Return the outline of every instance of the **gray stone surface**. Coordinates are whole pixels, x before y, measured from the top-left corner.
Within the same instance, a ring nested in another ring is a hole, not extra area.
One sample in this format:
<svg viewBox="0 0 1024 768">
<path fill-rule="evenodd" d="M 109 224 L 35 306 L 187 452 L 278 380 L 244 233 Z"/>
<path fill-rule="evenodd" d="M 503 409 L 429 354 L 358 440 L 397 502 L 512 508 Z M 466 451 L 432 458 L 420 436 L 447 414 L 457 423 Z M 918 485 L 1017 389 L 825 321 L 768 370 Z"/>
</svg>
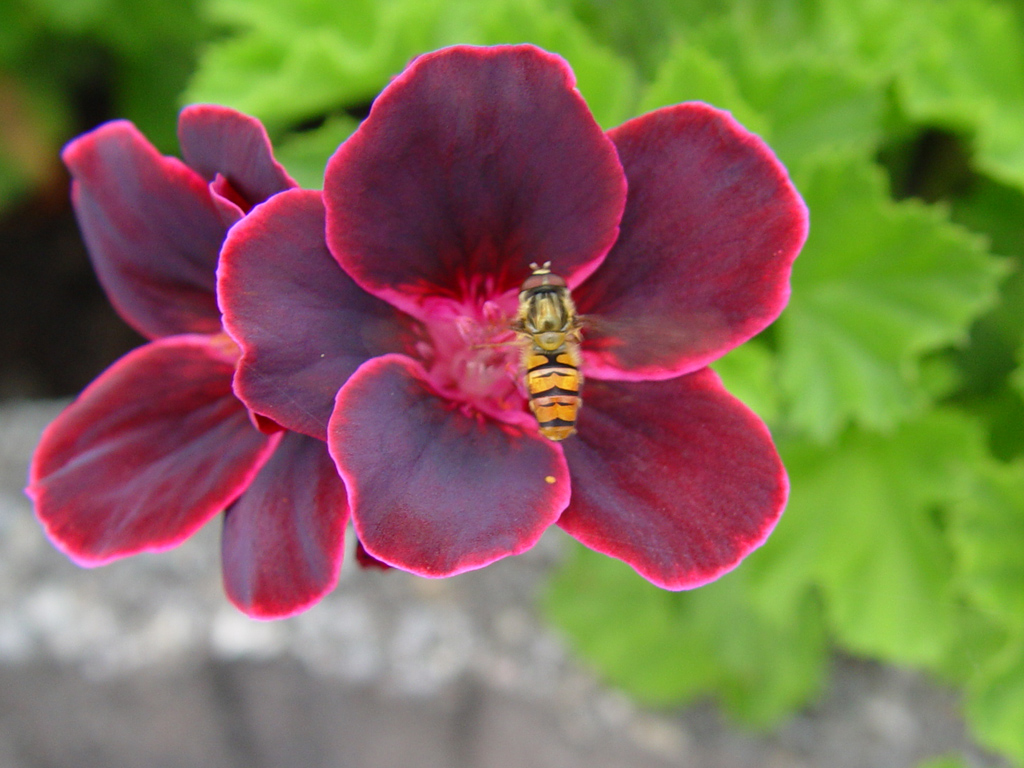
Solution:
<svg viewBox="0 0 1024 768">
<path fill-rule="evenodd" d="M 852 660 L 837 660 L 832 689 L 823 701 L 770 736 L 752 736 L 726 725 L 710 704 L 675 713 L 646 711 L 602 684 L 571 657 L 561 639 L 541 622 L 533 609 L 534 594 L 563 547 L 557 531 L 529 553 L 456 578 L 432 582 L 396 572 L 363 571 L 347 563 L 338 588 L 315 609 L 285 622 L 253 622 L 233 609 L 220 592 L 217 529 L 213 524 L 176 551 L 138 557 L 93 570 L 77 569 L 47 543 L 22 493 L 27 460 L 40 431 L 60 407 L 49 402 L 0 405 L 0 768 L 179 768 L 347 767 L 488 768 L 584 766 L 591 768 L 694 766 L 701 768 L 905 768 L 937 753 L 960 752 L 971 766 L 999 766 L 965 739 L 954 696 L 913 674 Z"/>
</svg>

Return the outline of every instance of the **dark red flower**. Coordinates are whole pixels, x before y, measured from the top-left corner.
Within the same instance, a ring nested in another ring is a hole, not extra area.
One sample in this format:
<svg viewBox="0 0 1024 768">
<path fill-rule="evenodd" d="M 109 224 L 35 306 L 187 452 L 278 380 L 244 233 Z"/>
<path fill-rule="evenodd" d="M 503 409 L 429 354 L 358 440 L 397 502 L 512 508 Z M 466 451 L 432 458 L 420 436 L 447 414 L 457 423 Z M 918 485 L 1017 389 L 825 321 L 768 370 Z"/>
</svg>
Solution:
<svg viewBox="0 0 1024 768">
<path fill-rule="evenodd" d="M 229 228 L 257 204 L 295 184 L 273 157 L 265 130 L 257 120 L 222 107 L 196 105 L 182 111 L 178 130 L 185 162 L 160 155 L 128 121 L 112 121 L 69 143 L 62 156 L 73 178 L 71 199 L 99 280 L 122 318 L 151 341 L 106 369 L 45 431 L 31 463 L 28 492 L 51 540 L 75 562 L 90 567 L 133 554 L 175 547 L 219 512 L 226 509 L 223 537 L 224 582 L 229 598 L 247 614 L 267 618 L 293 614 L 313 603 L 336 584 L 348 514 L 345 490 L 321 441 L 273 428 L 269 437 L 254 427 L 247 407 L 231 391 L 239 349 L 223 330 L 215 294 L 215 273 L 220 249 Z"/>
<path fill-rule="evenodd" d="M 785 503 L 788 481 L 764 423 L 725 391 L 707 364 L 771 324 L 788 300 L 790 268 L 808 232 L 806 209 L 771 150 L 724 113 L 697 102 L 657 110 L 604 134 L 590 116 L 564 60 L 530 46 L 456 47 L 421 56 L 382 92 L 365 122 L 329 161 L 323 196 L 295 189 L 275 196 L 232 229 L 223 251 L 218 288 L 227 330 L 243 350 L 235 389 L 254 411 L 312 437 L 325 438 L 349 493 L 353 523 L 367 556 L 426 577 L 452 575 L 524 551 L 554 522 L 585 544 L 624 560 L 656 584 L 677 590 L 703 584 L 730 569 L 769 535 Z M 527 410 L 510 325 L 529 263 L 547 261 L 565 279 L 586 319 L 583 348 L 585 384 L 577 435 L 560 444 L 545 440 Z"/>
</svg>

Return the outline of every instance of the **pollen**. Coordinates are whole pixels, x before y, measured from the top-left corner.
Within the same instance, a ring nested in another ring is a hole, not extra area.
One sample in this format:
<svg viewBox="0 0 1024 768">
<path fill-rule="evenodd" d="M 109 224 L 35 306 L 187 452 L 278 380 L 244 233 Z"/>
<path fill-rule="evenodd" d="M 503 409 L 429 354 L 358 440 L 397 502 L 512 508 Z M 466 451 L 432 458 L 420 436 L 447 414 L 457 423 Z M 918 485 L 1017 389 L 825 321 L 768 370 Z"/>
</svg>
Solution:
<svg viewBox="0 0 1024 768">
<path fill-rule="evenodd" d="M 556 482 L 556 478 L 550 475 L 545 477 L 545 482 L 549 484 L 553 484 Z"/>
</svg>

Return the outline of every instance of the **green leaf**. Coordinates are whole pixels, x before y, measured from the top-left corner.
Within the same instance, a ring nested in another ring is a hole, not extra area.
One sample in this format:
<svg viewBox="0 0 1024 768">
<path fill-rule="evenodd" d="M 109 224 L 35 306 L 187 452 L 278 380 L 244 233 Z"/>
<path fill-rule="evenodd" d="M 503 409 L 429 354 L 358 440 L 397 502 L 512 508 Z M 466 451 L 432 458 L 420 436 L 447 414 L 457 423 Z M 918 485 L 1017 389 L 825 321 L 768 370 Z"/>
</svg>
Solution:
<svg viewBox="0 0 1024 768">
<path fill-rule="evenodd" d="M 788 39 L 782 46 L 763 42 L 764 28 L 752 27 L 748 19 L 729 17 L 706 23 L 689 37 L 689 45 L 675 50 L 697 50 L 714 65 L 719 80 L 725 72 L 731 88 L 737 88 L 742 106 L 760 117 L 760 123 L 747 126 L 763 137 L 786 164 L 792 167 L 821 152 L 860 154 L 866 161 L 872 157 L 881 139 L 885 92 L 878 75 L 854 67 L 830 50 L 826 53 L 801 48 L 799 39 Z M 671 56 L 662 67 L 662 79 L 675 67 L 683 66 L 678 79 L 700 76 L 688 73 L 685 64 L 677 64 Z M 726 90 L 720 97 L 735 100 Z"/>
<path fill-rule="evenodd" d="M 1001 653 L 985 660 L 968 686 L 966 709 L 968 724 L 974 736 L 985 746 L 1003 752 L 1019 765 L 1024 763 L 1024 728 L 1020 728 L 1024 720 L 1024 638 L 1017 636 L 1009 641 Z"/>
<path fill-rule="evenodd" d="M 1024 461 L 1005 465 L 988 463 L 978 468 L 977 479 L 969 494 L 965 495 L 956 506 L 953 518 L 952 539 L 958 556 L 963 588 L 978 606 L 1005 623 L 1015 625 L 1024 632 L 1024 539 Z"/>
<path fill-rule="evenodd" d="M 708 27 L 713 34 L 708 44 L 719 48 L 735 74 L 745 98 L 771 121 L 770 142 L 786 163 L 795 163 L 810 155 L 824 151 L 846 151 L 870 159 L 881 139 L 883 116 L 886 98 L 883 84 L 875 73 L 852 65 L 833 51 L 823 52 L 805 51 L 800 54 L 798 41 L 790 41 L 782 50 L 772 48 L 771 52 L 749 48 L 756 32 L 725 28 L 726 40 L 721 39 L 724 30 Z"/>
<path fill-rule="evenodd" d="M 730 111 L 734 117 L 750 131 L 762 135 L 768 131 L 768 122 L 743 99 L 735 80 L 723 64 L 697 46 L 678 44 L 671 52 L 659 70 L 656 77 L 643 94 L 638 112 L 646 112 L 667 105 L 694 100 L 706 102 L 716 107 Z"/>
<path fill-rule="evenodd" d="M 802 591 L 812 584 L 822 591 L 831 629 L 844 646 L 856 653 L 910 664 L 937 664 L 958 640 L 958 613 L 952 576 L 953 560 L 941 520 L 951 502 L 961 499 L 975 465 L 984 460 L 983 435 L 975 423 L 955 413 L 936 411 L 887 436 L 853 430 L 844 434 L 832 450 L 808 442 L 784 441 L 780 447 L 791 481 L 791 500 L 775 532 L 747 565 L 758 605 L 774 605 L 781 618 L 791 613 Z"/>
<path fill-rule="evenodd" d="M 810 591 L 801 595 L 790 615 L 782 618 L 757 601 L 752 587 L 758 571 L 741 567 L 717 582 L 679 597 L 683 604 L 682 617 L 690 631 L 703 631 L 714 648 L 712 657 L 719 669 L 713 694 L 718 694 L 728 712 L 749 725 L 761 728 L 776 725 L 794 711 L 810 703 L 823 689 L 830 649 L 820 602 Z"/>
<path fill-rule="evenodd" d="M 1011 376 L 1011 382 L 1019 396 L 1024 397 L 1024 363 L 1015 370 Z M 1022 349 L 1018 355 L 1018 359 L 1024 359 L 1024 349 Z"/>
<path fill-rule="evenodd" d="M 722 378 L 727 389 L 741 400 L 765 421 L 772 422 L 778 417 L 780 396 L 776 376 L 775 357 L 764 345 L 756 341 L 750 341 L 733 350 L 723 357 L 713 363 L 713 368 Z"/>
<path fill-rule="evenodd" d="M 358 126 L 358 121 L 345 115 L 328 119 L 322 126 L 310 131 L 289 134 L 285 139 L 275 145 L 275 155 L 301 187 L 309 189 L 322 189 L 326 162 L 342 142 L 350 136 Z"/>
<path fill-rule="evenodd" d="M 691 592 L 671 593 L 650 585 L 622 563 L 579 547 L 552 582 L 545 600 L 549 615 L 568 634 L 575 649 L 607 678 L 649 704 L 677 704 L 707 693 L 717 693 L 730 712 L 752 725 L 766 727 L 811 699 L 821 689 L 827 655 L 820 608 L 809 592 L 803 596 L 795 612 L 781 620 L 763 612 L 750 599 L 749 579 L 744 576 L 743 567 L 714 583 Z"/>
<path fill-rule="evenodd" d="M 569 6 L 573 14 L 582 21 L 595 40 L 610 47 L 637 63 L 644 75 L 651 78 L 668 46 L 674 17 L 671 0 L 647 0 L 640 4 L 632 0 L 563 0 L 563 4 Z"/>
<path fill-rule="evenodd" d="M 969 344 L 955 353 L 954 359 L 964 378 L 964 389 L 971 394 L 993 394 L 1003 385 L 1018 362 L 1017 351 L 1024 342 L 1024 272 L 1018 259 L 1007 261 L 1007 266 L 1013 270 L 1000 287 L 998 303 L 975 323 L 971 330 Z"/>
<path fill-rule="evenodd" d="M 593 40 L 582 25 L 567 12 L 551 8 L 542 0 L 505 0 L 479 5 L 472 1 L 468 7 L 487 9 L 480 12 L 479 31 L 474 39 L 451 39 L 445 43 L 470 42 L 491 45 L 505 43 L 530 42 L 566 58 L 574 70 L 580 91 L 598 122 L 605 128 L 612 128 L 634 115 L 637 93 L 637 75 L 627 61 Z"/>
<path fill-rule="evenodd" d="M 175 128 L 179 98 L 194 67 L 199 42 L 208 31 L 198 17 L 198 0 L 150 0 L 140 3 L 133 0 L 35 0 L 34 7 L 46 27 L 33 47 L 34 61 L 24 61 L 25 69 L 34 74 L 44 71 L 57 82 L 69 112 L 81 108 L 82 94 L 94 92 L 100 83 L 111 87 L 109 108 L 113 115 L 130 119 L 163 152 L 172 153 L 178 148 Z"/>
<path fill-rule="evenodd" d="M 771 127 L 767 137 L 772 148 L 799 179 L 799 165 L 821 153 L 844 153 L 870 159 L 881 142 L 884 95 L 874 79 L 831 62 L 813 58 L 788 62 L 748 78 L 742 86 L 743 92 L 755 107 L 769 119 Z"/>
<path fill-rule="evenodd" d="M 695 31 L 681 26 L 681 33 L 688 39 L 698 38 L 724 61 L 733 62 L 748 72 L 788 65 L 801 58 L 823 60 L 840 71 L 874 81 L 877 94 L 891 82 L 900 105 L 914 123 L 940 126 L 973 136 L 976 168 L 1008 183 L 1024 189 L 1024 35 L 1020 15 L 1002 3 L 979 0 L 830 0 L 767 3 L 760 0 L 733 0 L 720 14 L 705 14 Z M 741 76 L 741 89 L 756 109 L 762 107 L 745 87 Z M 792 91 L 799 99 L 803 86 Z"/>
<path fill-rule="evenodd" d="M 1009 636 L 1006 626 L 987 612 L 983 611 L 960 592 L 956 619 L 957 636 L 945 656 L 937 664 L 929 666 L 929 671 L 937 675 L 940 680 L 961 688 L 974 678 L 987 661 L 1001 654 Z"/>
<path fill-rule="evenodd" d="M 342 3 L 314 0 L 283 4 L 273 0 L 211 0 L 214 18 L 235 28 L 235 33 L 207 48 L 187 95 L 190 100 L 224 103 L 259 117 L 275 131 L 316 115 L 336 113 L 340 108 L 368 103 L 414 56 L 454 43 L 484 44 L 532 42 L 566 57 L 575 69 L 580 89 L 600 123 L 609 127 L 629 117 L 635 97 L 635 76 L 627 62 L 593 41 L 569 12 L 550 8 L 540 0 L 500 0 L 484 4 L 462 0 L 391 0 Z"/>
<path fill-rule="evenodd" d="M 112 16 L 111 0 L 33 0 L 32 11 L 48 27 L 62 31 L 81 34 L 87 32 L 101 24 L 104 19 Z"/>
<path fill-rule="evenodd" d="M 955 399 L 956 405 L 976 418 L 984 425 L 989 437 L 989 447 L 994 457 L 1003 461 L 1010 461 L 1024 455 L 1024 372 L 1018 372 L 1011 379 L 1018 387 L 1002 386 L 992 393 Z"/>
<path fill-rule="evenodd" d="M 199 0 L 151 0 L 141 3 L 130 0 L 31 0 L 32 12 L 39 15 L 41 22 L 51 29 L 64 34 L 86 36 L 103 41 L 118 51 L 134 56 L 148 54 L 155 62 L 160 59 L 151 46 L 155 40 L 165 44 L 194 43 L 203 29 L 196 23 Z"/>
<path fill-rule="evenodd" d="M 961 755 L 950 754 L 930 759 L 918 764 L 918 768 L 970 768 Z"/>
<path fill-rule="evenodd" d="M 647 702 L 683 702 L 705 693 L 717 694 L 735 714 L 763 725 L 812 696 L 817 689 L 824 649 L 818 593 L 831 634 L 851 652 L 896 662 L 937 668 L 964 667 L 963 658 L 984 658 L 990 640 L 980 641 L 968 629 L 945 523 L 953 505 L 967 497 L 977 466 L 986 460 L 981 429 L 966 417 L 949 411 L 932 413 L 887 436 L 850 430 L 829 450 L 808 441 L 782 441 L 781 448 L 793 487 L 789 505 L 772 537 L 732 573 L 694 592 L 669 594 L 647 584 L 621 564 L 593 553 L 577 554 L 552 583 L 547 603 L 552 619 L 568 633 L 577 651 L 611 680 Z"/>
<path fill-rule="evenodd" d="M 1006 256 L 1024 256 L 1024 228 L 1019 223 L 1024 220 L 1024 192 L 980 175 L 971 179 L 969 187 L 952 199 L 951 217 L 954 221 L 974 231 L 984 234 L 990 238 L 991 251 Z"/>
<path fill-rule="evenodd" d="M 678 595 L 651 586 L 623 563 L 574 545 L 572 555 L 551 580 L 544 600 L 548 614 L 557 626 L 567 633 L 575 650 L 612 682 L 649 703 L 672 704 L 683 701 L 711 688 L 716 678 L 716 666 L 709 658 L 712 651 L 710 639 L 683 626 L 677 615 Z M 680 658 L 692 659 L 690 663 L 680 663 Z"/>
<path fill-rule="evenodd" d="M 976 164 L 984 173 L 1024 188 L 1024 72 L 1024 29 L 1012 11 L 1001 4 L 976 0 L 925 3 L 926 13 L 906 14 L 894 31 L 893 62 L 906 62 L 898 72 L 898 83 L 904 106 L 910 116 L 921 122 L 930 122 L 967 130 L 975 134 Z"/>
<path fill-rule="evenodd" d="M 418 4 L 374 3 L 362 0 L 344 4 L 312 0 L 284 4 L 266 0 L 242 3 L 237 0 L 212 0 L 208 9 L 214 22 L 228 25 L 234 32 L 206 48 L 186 95 L 186 101 L 222 103 L 261 118 L 273 132 L 313 116 L 337 111 L 341 107 L 367 102 L 404 63 L 399 52 L 402 33 L 425 43 L 430 33 L 427 24 L 412 24 L 414 11 L 429 12 Z"/>
<path fill-rule="evenodd" d="M 47 156 L 52 162 L 78 122 L 96 120 L 110 114 L 131 119 L 162 151 L 171 152 L 177 146 L 174 129 L 178 98 L 194 61 L 195 48 L 207 29 L 198 21 L 197 0 L 154 0 L 142 3 L 125 0 L 9 0 L 10 12 L 0 12 L 0 69 L 5 70 L 6 99 L 20 98 L 19 89 L 31 95 L 27 106 L 0 104 L 5 124 L 10 120 L 15 125 L 25 119 L 20 112 L 46 101 L 45 111 L 60 118 L 37 133 L 36 144 L 48 141 Z M 3 161 L 9 170 L 26 164 L 23 158 L 9 157 Z M 22 176 L 22 182 L 35 183 L 31 173 Z"/>
<path fill-rule="evenodd" d="M 117 113 L 133 121 L 142 133 L 155 145 L 166 153 L 177 153 L 178 144 L 176 131 L 179 97 L 186 86 L 193 69 L 195 56 L 189 45 L 178 46 L 166 45 L 160 57 L 156 58 L 150 54 L 134 56 L 123 61 L 119 85 Z"/>
<path fill-rule="evenodd" d="M 952 224 L 941 212 L 913 201 L 896 203 L 888 199 L 882 173 L 851 158 L 822 159 L 806 172 L 801 188 L 811 212 L 811 235 L 794 268 L 792 300 L 779 322 L 781 381 L 787 397 L 791 422 L 805 433 L 823 442 L 851 421 L 873 429 L 890 430 L 928 404 L 927 390 L 921 383 L 920 357 L 931 350 L 966 341 L 968 323 L 994 301 L 997 283 L 1006 270 L 1003 263 L 986 254 L 981 239 Z"/>
</svg>

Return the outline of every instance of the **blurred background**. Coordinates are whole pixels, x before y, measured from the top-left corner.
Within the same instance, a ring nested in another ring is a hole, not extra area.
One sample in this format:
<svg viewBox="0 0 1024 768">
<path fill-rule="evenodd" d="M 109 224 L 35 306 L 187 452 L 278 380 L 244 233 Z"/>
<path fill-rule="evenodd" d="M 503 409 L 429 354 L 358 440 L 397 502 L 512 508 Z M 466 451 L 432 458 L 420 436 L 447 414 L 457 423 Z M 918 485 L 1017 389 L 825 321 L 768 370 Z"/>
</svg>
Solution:
<svg viewBox="0 0 1024 768">
<path fill-rule="evenodd" d="M 1024 2 L 1017 0 L 277 0 L 0 0 L 0 711 L 0 766 L 388 766 L 411 760 L 438 766 L 1024 766 L 1024 176 Z M 529 555 L 441 583 L 346 569 L 339 592 L 305 616 L 276 624 L 253 623 L 233 611 L 219 593 L 214 530 L 174 552 L 80 572 L 47 545 L 21 493 L 26 461 L 44 424 L 97 373 L 140 341 L 110 309 L 92 274 L 71 213 L 59 151 L 65 141 L 109 118 L 130 118 L 164 153 L 176 153 L 175 114 L 186 102 L 213 101 L 253 114 L 267 124 L 278 157 L 302 186 L 320 187 L 325 160 L 366 114 L 376 94 L 414 55 L 446 45 L 532 42 L 566 57 L 596 118 L 606 129 L 658 106 L 697 98 L 728 110 L 776 150 L 811 208 L 811 236 L 794 270 L 792 303 L 775 326 L 714 365 L 730 387 L 770 424 L 791 475 L 792 499 L 775 535 L 736 572 L 691 594 L 662 593 L 611 559 L 591 555 L 555 534 Z"/>
</svg>

